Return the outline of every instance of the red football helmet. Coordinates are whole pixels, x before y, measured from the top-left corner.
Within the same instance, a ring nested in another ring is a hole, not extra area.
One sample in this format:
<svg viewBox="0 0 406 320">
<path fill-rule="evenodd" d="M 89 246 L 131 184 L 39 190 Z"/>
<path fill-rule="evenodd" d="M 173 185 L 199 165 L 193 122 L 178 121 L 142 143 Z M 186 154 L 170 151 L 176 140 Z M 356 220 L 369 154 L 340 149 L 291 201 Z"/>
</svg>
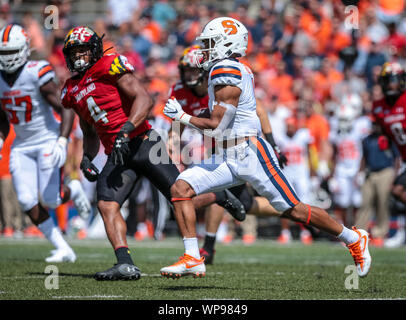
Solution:
<svg viewBox="0 0 406 320">
<path fill-rule="evenodd" d="M 70 30 L 65 38 L 64 44 L 63 51 L 68 69 L 73 72 L 75 71 L 82 72 L 87 69 L 91 66 L 103 56 L 103 47 L 102 38 L 105 36 L 99 37 L 95 31 L 89 27 L 85 26 L 79 26 L 81 27 L 76 27 Z M 71 48 L 80 46 L 87 46 L 91 53 L 90 63 L 85 63 L 80 59 L 73 61 L 71 54 Z"/>
<path fill-rule="evenodd" d="M 178 66 L 182 83 L 188 87 L 191 88 L 198 86 L 203 82 L 206 72 L 202 69 L 197 66 L 196 61 L 195 55 L 196 51 L 200 49 L 200 45 L 192 45 L 194 46 L 187 47 L 184 51 L 179 61 Z"/>
</svg>

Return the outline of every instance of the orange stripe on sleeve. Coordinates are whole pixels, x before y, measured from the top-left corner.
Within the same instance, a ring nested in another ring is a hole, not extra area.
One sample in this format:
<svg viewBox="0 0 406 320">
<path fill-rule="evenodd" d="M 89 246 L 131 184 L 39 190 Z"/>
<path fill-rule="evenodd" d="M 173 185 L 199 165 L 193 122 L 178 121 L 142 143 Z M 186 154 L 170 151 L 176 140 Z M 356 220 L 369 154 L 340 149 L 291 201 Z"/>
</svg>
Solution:
<svg viewBox="0 0 406 320">
<path fill-rule="evenodd" d="M 299 203 L 298 199 L 293 195 L 289 188 L 280 176 L 272 165 L 270 160 L 266 153 L 266 152 L 263 147 L 257 139 L 251 137 L 251 141 L 255 144 L 261 155 L 264 159 L 267 167 L 269 171 L 275 180 L 285 193 L 291 202 L 295 205 Z"/>
<path fill-rule="evenodd" d="M 241 72 L 238 70 L 230 68 L 222 68 L 214 70 L 211 74 L 212 76 L 223 73 L 235 74 L 236 75 L 242 76 Z"/>
<path fill-rule="evenodd" d="M 52 71 L 52 67 L 49 65 L 44 66 L 42 69 L 41 68 L 38 74 L 38 77 L 40 77 L 44 75 L 46 73 L 50 71 Z"/>
</svg>

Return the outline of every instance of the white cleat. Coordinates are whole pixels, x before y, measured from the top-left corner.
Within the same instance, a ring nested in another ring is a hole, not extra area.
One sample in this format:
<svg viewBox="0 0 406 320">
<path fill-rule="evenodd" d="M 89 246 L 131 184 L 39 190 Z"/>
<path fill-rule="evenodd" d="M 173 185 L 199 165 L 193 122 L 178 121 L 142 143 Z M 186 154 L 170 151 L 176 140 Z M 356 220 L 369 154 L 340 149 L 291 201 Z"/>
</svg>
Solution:
<svg viewBox="0 0 406 320">
<path fill-rule="evenodd" d="M 384 245 L 384 247 L 389 248 L 397 248 L 405 244 L 406 234 L 405 229 L 403 228 L 398 230 L 397 230 L 396 234 L 392 237 L 385 240 Z"/>
<path fill-rule="evenodd" d="M 69 262 L 74 263 L 76 260 L 76 256 L 72 249 L 60 249 L 58 250 L 53 250 L 51 251 L 52 255 L 44 260 L 47 261 L 45 262 L 52 263 Z"/>
<path fill-rule="evenodd" d="M 358 241 L 348 245 L 347 246 L 350 252 L 353 257 L 355 264 L 357 268 L 357 272 L 360 277 L 364 277 L 368 274 L 371 264 L 372 259 L 369 252 L 368 248 L 369 236 L 368 232 L 362 229 L 356 229 L 354 226 L 352 229 L 359 234 L 360 237 Z"/>
<path fill-rule="evenodd" d="M 72 198 L 75 207 L 78 212 L 79 216 L 86 220 L 89 216 L 91 212 L 91 204 L 87 197 L 79 180 L 73 180 L 69 183 L 72 184 L 77 184 L 76 188 L 79 190 L 78 194 L 73 200 Z"/>
<path fill-rule="evenodd" d="M 200 278 L 205 276 L 206 270 L 204 262 L 204 257 L 197 259 L 185 253 L 182 257 L 179 258 L 179 261 L 172 265 L 161 269 L 160 272 L 162 276 L 169 278 L 177 279 L 183 276 L 192 275 L 196 278 L 196 277 L 200 277 Z"/>
</svg>

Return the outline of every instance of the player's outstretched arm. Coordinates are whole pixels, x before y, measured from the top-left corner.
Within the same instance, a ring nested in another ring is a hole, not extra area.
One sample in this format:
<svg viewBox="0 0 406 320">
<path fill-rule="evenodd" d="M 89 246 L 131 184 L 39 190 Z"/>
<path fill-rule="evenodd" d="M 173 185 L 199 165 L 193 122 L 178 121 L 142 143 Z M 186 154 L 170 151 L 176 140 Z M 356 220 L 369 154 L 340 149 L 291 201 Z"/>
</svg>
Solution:
<svg viewBox="0 0 406 320">
<path fill-rule="evenodd" d="M 60 91 L 57 86 L 55 82 L 51 80 L 46 83 L 40 87 L 41 94 L 44 98 L 53 108 L 57 113 L 61 115 L 60 136 L 68 138 L 72 129 L 74 118 L 74 114 L 73 110 L 64 108 L 61 102 L 59 91 Z"/>
<path fill-rule="evenodd" d="M 153 101 L 151 97 L 144 87 L 134 74 L 130 73 L 125 73 L 117 80 L 117 84 L 120 91 L 128 98 L 133 100 L 133 102 L 128 120 L 132 123 L 135 128 L 139 126 L 142 122 L 146 120 L 153 106 Z"/>
</svg>

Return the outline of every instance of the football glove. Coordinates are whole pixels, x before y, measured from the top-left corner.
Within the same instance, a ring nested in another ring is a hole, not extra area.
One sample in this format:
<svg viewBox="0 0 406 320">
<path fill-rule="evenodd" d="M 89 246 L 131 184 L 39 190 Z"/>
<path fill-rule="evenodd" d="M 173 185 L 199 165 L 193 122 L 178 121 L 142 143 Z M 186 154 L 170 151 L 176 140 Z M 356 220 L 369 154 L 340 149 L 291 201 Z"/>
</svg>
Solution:
<svg viewBox="0 0 406 320">
<path fill-rule="evenodd" d="M 278 159 L 278 162 L 281 169 L 282 169 L 287 165 L 288 161 L 288 160 L 284 153 L 280 151 L 280 149 L 276 144 L 273 148 Z"/>
<path fill-rule="evenodd" d="M 99 170 L 98 169 L 85 154 L 82 159 L 82 160 L 80 164 L 80 168 L 88 181 L 93 182 L 97 180 L 99 174 Z"/>
<path fill-rule="evenodd" d="M 182 107 L 175 97 L 171 97 L 167 102 L 165 106 L 163 111 L 165 115 L 174 120 L 180 121 L 182 117 L 188 115 L 183 111 Z"/>
<path fill-rule="evenodd" d="M 55 143 L 51 152 L 52 154 L 52 162 L 53 166 L 58 166 L 56 167 L 61 168 L 64 164 L 66 160 L 67 154 L 67 143 L 68 141 L 66 137 L 60 136 Z"/>
<path fill-rule="evenodd" d="M 120 164 L 120 165 L 124 165 L 125 160 L 127 159 L 130 153 L 129 141 L 130 143 L 129 133 L 135 129 L 134 125 L 131 122 L 127 121 L 123 126 L 117 136 L 113 146 L 112 155 L 113 162 L 115 165 Z"/>
<path fill-rule="evenodd" d="M 270 143 L 275 152 L 276 156 L 277 156 L 279 165 L 282 170 L 288 162 L 288 160 L 284 154 L 277 145 L 275 141 L 274 140 L 272 133 L 266 133 L 265 136 L 266 140 Z"/>
</svg>

